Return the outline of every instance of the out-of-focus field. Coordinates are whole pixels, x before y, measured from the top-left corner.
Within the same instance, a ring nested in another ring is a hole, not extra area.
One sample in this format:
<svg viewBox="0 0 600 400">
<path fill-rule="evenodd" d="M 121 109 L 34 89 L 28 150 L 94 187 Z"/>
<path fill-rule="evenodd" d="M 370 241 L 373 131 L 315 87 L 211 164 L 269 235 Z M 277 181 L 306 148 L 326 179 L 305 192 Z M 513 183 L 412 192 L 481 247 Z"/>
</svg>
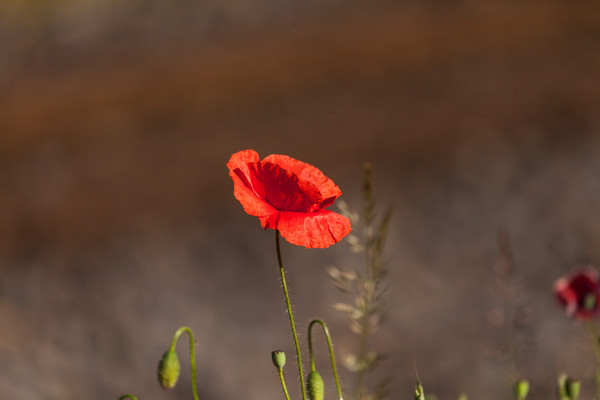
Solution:
<svg viewBox="0 0 600 400">
<path fill-rule="evenodd" d="M 292 345 L 278 278 L 273 231 L 262 231 L 257 220 L 245 214 L 235 199 L 225 165 L 232 152 L 252 147 L 262 155 L 285 153 L 318 166 L 340 186 L 350 207 L 359 208 L 363 161 L 374 164 L 375 189 L 380 205 L 393 204 L 395 211 L 387 247 L 389 298 L 386 322 L 372 345 L 389 356 L 377 373 L 393 377 L 390 398 L 410 398 L 415 381 L 413 358 L 426 390 L 448 400 L 465 390 L 470 398 L 503 399 L 510 397 L 510 365 L 505 352 L 510 335 L 501 306 L 512 303 L 523 310 L 515 332 L 519 373 L 532 381 L 532 399 L 552 399 L 555 377 L 563 371 L 583 380 L 585 395 L 591 396 L 595 366 L 580 325 L 567 321 L 552 299 L 552 281 L 581 262 L 600 262 L 600 3 L 580 1 L 245 1 L 60 1 L 30 2 L 13 0 L 0 3 L 0 377 L 0 394 L 7 399 L 114 398 L 129 390 L 142 398 L 190 398 L 190 379 L 186 360 L 181 384 L 171 393 L 163 393 L 155 380 L 156 364 L 178 326 L 187 325 L 196 330 L 201 399 L 280 399 L 279 381 L 270 360 L 271 349 L 288 351 L 287 384 L 296 396 Z M 325 273 L 327 265 L 360 266 L 363 260 L 344 243 L 322 251 L 283 246 L 300 331 L 313 316 L 328 320 L 339 353 L 355 344 L 343 316 L 332 309 L 332 303 L 342 300 Z M 503 262 L 497 237 L 508 237 L 515 263 L 514 283 L 507 289 L 494 268 Z M 318 360 L 323 376 L 328 377 L 324 356 Z"/>
</svg>

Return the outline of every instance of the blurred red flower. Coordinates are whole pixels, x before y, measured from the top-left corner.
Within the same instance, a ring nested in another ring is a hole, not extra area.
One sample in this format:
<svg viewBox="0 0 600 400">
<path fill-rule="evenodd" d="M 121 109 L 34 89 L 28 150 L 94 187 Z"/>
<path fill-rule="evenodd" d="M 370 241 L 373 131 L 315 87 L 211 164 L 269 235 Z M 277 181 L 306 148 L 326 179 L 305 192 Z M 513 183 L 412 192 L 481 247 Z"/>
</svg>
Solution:
<svg viewBox="0 0 600 400">
<path fill-rule="evenodd" d="M 234 153 L 227 164 L 234 185 L 234 194 L 248 214 L 258 217 L 263 228 L 276 229 L 290 243 L 311 248 L 324 248 L 338 242 L 351 231 L 351 223 L 346 217 L 323 208 L 330 206 L 342 194 L 337 185 L 314 166 L 284 155 L 269 155 L 261 161 L 257 152 L 253 150 L 247 150 Z"/>
<path fill-rule="evenodd" d="M 555 295 L 559 302 L 565 309 L 567 316 L 579 319 L 590 319 L 600 314 L 599 302 L 600 296 L 600 288 L 599 275 L 597 271 L 591 267 L 587 267 L 568 276 L 559 278 L 555 283 L 554 287 Z"/>
</svg>

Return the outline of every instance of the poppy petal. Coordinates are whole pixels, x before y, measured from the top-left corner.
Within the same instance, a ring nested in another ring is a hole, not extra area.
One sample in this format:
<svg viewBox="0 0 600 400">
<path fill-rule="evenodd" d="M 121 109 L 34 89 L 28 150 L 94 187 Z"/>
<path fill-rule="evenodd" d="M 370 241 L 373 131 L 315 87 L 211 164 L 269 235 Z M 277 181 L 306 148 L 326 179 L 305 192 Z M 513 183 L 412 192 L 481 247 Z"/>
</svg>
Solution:
<svg viewBox="0 0 600 400">
<path fill-rule="evenodd" d="M 333 203 L 342 193 L 338 186 L 319 169 L 309 164 L 285 155 L 272 154 L 263 159 L 263 162 L 270 162 L 279 165 L 280 167 L 292 172 L 297 175 L 300 180 L 307 181 L 316 186 L 320 192 L 323 200 L 321 202 L 318 209 L 324 208 Z"/>
<path fill-rule="evenodd" d="M 569 287 L 569 281 L 565 278 L 559 278 L 555 283 L 554 288 L 557 300 L 563 306 L 568 317 L 573 317 L 576 311 L 577 307 L 577 296 L 575 292 Z"/>
<path fill-rule="evenodd" d="M 340 241 L 344 237 L 351 231 L 351 225 L 348 218 L 326 209 L 311 213 L 281 212 L 273 216 L 266 221 L 265 228 L 269 228 L 278 229 L 283 237 L 289 242 L 293 244 L 310 248 L 325 248 Z"/>
<path fill-rule="evenodd" d="M 252 178 L 252 185 L 258 196 L 264 199 L 275 208 L 279 210 L 298 212 L 311 212 L 313 207 L 321 202 L 322 198 L 318 188 L 310 182 L 300 180 L 295 174 L 275 164 L 264 161 L 260 163 L 255 163 L 250 165 L 250 171 Z"/>
<path fill-rule="evenodd" d="M 229 173 L 234 183 L 234 196 L 242 205 L 244 209 L 248 214 L 259 217 L 264 217 L 277 212 L 275 208 L 258 195 L 253 185 L 253 174 L 251 173 L 250 166 L 259 162 L 259 155 L 253 150 L 246 150 L 233 154 L 226 166 L 229 168 Z"/>
<path fill-rule="evenodd" d="M 234 197 L 242 204 L 244 211 L 249 214 L 260 218 L 268 216 L 277 212 L 277 210 L 267 202 L 256 196 L 255 192 L 250 188 L 242 184 L 234 183 Z"/>
<path fill-rule="evenodd" d="M 231 156 L 227 166 L 229 170 L 229 174 L 235 183 L 243 183 L 244 178 L 248 180 L 250 176 L 249 167 L 247 166 L 251 163 L 259 162 L 260 160 L 258 153 L 252 149 L 241 151 L 236 153 Z"/>
</svg>

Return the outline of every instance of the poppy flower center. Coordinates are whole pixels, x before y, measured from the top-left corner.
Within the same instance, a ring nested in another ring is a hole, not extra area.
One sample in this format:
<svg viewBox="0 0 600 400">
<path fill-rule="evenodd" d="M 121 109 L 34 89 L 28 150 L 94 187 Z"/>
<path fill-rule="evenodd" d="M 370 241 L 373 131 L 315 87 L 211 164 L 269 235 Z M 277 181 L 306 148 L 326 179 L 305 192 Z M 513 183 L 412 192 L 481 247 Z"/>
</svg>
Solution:
<svg viewBox="0 0 600 400">
<path fill-rule="evenodd" d="M 588 311 L 592 311 L 596 309 L 597 303 L 597 298 L 595 293 L 587 293 L 584 298 L 582 306 L 584 310 Z"/>
<path fill-rule="evenodd" d="M 321 208 L 320 205 L 322 198 L 320 191 L 314 184 L 305 180 L 299 179 L 297 175 L 275 164 L 268 162 L 259 162 L 249 164 L 251 180 L 250 184 L 257 195 L 262 198 L 279 211 L 306 212 L 312 212 Z"/>
</svg>

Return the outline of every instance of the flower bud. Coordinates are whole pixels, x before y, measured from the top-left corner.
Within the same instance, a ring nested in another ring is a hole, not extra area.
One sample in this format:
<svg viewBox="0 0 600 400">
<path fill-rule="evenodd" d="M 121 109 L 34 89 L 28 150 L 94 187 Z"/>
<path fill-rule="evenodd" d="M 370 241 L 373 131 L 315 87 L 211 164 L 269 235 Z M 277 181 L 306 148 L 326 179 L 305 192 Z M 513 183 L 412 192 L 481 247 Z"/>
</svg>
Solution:
<svg viewBox="0 0 600 400">
<path fill-rule="evenodd" d="M 559 393 L 561 400 L 577 400 L 580 393 L 581 383 L 579 381 L 572 379 L 565 375 L 561 375 L 558 380 Z"/>
<path fill-rule="evenodd" d="M 276 350 L 271 353 L 272 355 L 272 359 L 273 363 L 276 367 L 279 370 L 283 369 L 284 366 L 286 362 L 286 357 L 285 353 L 281 350 Z"/>
<path fill-rule="evenodd" d="M 324 383 L 322 378 L 317 371 L 312 371 L 309 375 L 307 379 L 307 387 L 308 395 L 310 400 L 324 400 Z"/>
<path fill-rule="evenodd" d="M 567 379 L 565 383 L 565 385 L 566 393 L 570 400 L 575 400 L 579 397 L 581 385 L 581 382 L 576 380 L 568 379 Z"/>
<path fill-rule="evenodd" d="M 415 388 L 415 400 L 425 400 L 425 397 L 423 387 L 419 381 L 417 381 Z"/>
<path fill-rule="evenodd" d="M 513 390 L 514 400 L 525 400 L 527 397 L 529 390 L 530 386 L 528 381 L 526 380 L 520 380 L 515 383 Z"/>
<path fill-rule="evenodd" d="M 179 360 L 177 354 L 173 348 L 165 352 L 159 363 L 158 370 L 158 378 L 159 382 L 163 389 L 167 390 L 173 388 L 176 384 L 179 376 L 180 370 L 180 365 Z"/>
</svg>

